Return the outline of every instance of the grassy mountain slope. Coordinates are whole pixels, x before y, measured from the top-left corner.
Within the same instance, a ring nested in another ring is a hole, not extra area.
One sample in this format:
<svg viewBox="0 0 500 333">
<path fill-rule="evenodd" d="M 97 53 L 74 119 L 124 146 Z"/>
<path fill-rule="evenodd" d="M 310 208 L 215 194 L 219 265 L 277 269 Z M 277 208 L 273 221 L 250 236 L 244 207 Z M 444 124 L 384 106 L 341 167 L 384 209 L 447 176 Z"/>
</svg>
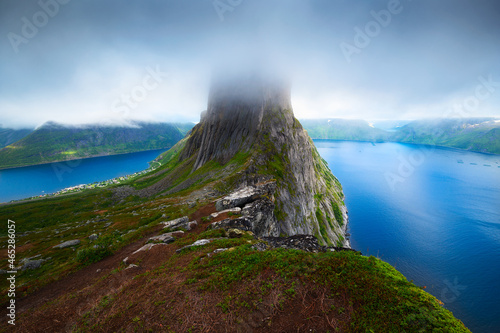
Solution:
<svg viewBox="0 0 500 333">
<path fill-rule="evenodd" d="M 496 122 L 491 118 L 468 118 L 464 119 L 452 119 L 424 120 L 414 121 L 402 127 L 396 132 L 392 134 L 391 141 L 410 143 L 425 144 L 450 147 L 480 152 L 500 154 L 500 122 Z"/>
<path fill-rule="evenodd" d="M 276 224 L 284 235 L 303 232 L 314 235 L 325 243 L 336 241 L 341 243 L 347 221 L 341 185 L 318 154 L 312 142 L 292 113 L 286 91 L 257 89 L 259 98 L 246 102 L 228 99 L 223 95 L 210 99 L 208 112 L 186 137 L 158 158 L 163 163 L 159 168 L 121 184 L 48 199 L 0 206 L 0 216 L 16 222 L 16 267 L 29 258 L 40 266 L 33 269 L 20 269 L 16 277 L 16 332 L 72 331 L 77 332 L 155 331 L 174 332 L 277 332 L 281 331 L 398 332 L 428 331 L 441 332 L 469 332 L 438 300 L 407 280 L 391 266 L 378 259 L 343 249 L 317 253 L 271 247 L 265 239 L 247 231 L 213 229 L 212 223 L 239 219 L 247 205 L 239 212 L 220 212 L 215 218 L 216 202 L 238 189 L 276 183 L 276 189 L 252 199 L 275 207 L 270 211 L 259 210 L 255 215 L 273 213 L 267 224 Z M 151 237 L 163 233 L 164 227 L 161 223 L 184 216 L 197 224 L 175 235 L 172 243 L 155 245 L 148 250 L 138 251 Z M 0 279 L 0 315 L 6 318 L 9 285 L 7 279 Z M 0 244 L 8 244 L 7 224 L 0 224 Z M 6 251 L 0 253 L 0 268 L 9 268 Z M 53 247 L 69 240 L 78 240 L 78 244 L 65 248 Z M 183 248 L 202 238 L 212 240 L 189 248 Z M 1 321 L 0 329 L 8 329 L 7 321 Z"/>
<path fill-rule="evenodd" d="M 31 129 L 17 129 L 19 130 L 8 128 L 4 128 L 0 127 L 0 149 L 13 143 L 23 138 L 29 134 L 34 130 Z"/>
<path fill-rule="evenodd" d="M 384 141 L 423 144 L 457 148 L 471 151 L 500 154 L 500 122 L 496 122 L 494 118 L 461 118 L 459 119 L 430 119 L 413 121 L 391 132 L 368 126 L 367 122 L 360 120 L 332 119 L 310 120 L 303 120 L 302 122 L 309 135 L 314 139 L 348 140 L 380 142 Z"/>
<path fill-rule="evenodd" d="M 309 119 L 301 120 L 302 124 L 312 139 L 318 139 L 345 140 L 379 142 L 388 140 L 388 134 L 386 131 L 376 128 L 371 127 L 368 122 L 361 120 L 339 119 Z"/>
<path fill-rule="evenodd" d="M 184 136 L 175 124 L 161 123 L 138 123 L 132 123 L 133 127 L 115 127 L 95 125 L 87 125 L 78 127 L 62 125 L 54 123 L 47 123 L 42 126 L 22 139 L 0 150 L 0 168 L 5 168 L 29 165 L 96 156 L 116 154 L 155 149 L 170 148 Z M 186 133 L 187 127 L 183 124 L 181 128 Z"/>
<path fill-rule="evenodd" d="M 237 178 L 247 159 L 245 155 L 236 156 L 224 165 L 209 163 L 187 176 L 182 171 L 194 161 L 178 162 L 178 154 L 186 140 L 163 155 L 164 167 L 128 185 L 147 190 L 161 179 L 171 179 L 161 187 L 171 194 L 140 198 L 137 193 L 123 196 L 124 185 L 35 202 L 0 206 L 0 216 L 8 217 L 17 223 L 17 261 L 38 255 L 45 260 L 40 269 L 21 271 L 16 277 L 18 303 L 16 332 L 74 331 L 81 332 L 148 331 L 200 332 L 211 331 L 279 331 L 366 332 L 469 332 L 438 300 L 407 280 L 391 266 L 374 257 L 365 257 L 353 252 L 308 253 L 296 250 L 277 249 L 261 252 L 249 247 L 260 241 L 246 233 L 240 238 L 230 238 L 221 230 L 205 230 L 210 222 L 206 217 L 215 211 L 213 201 L 225 192 L 226 180 Z M 146 252 L 132 253 L 161 230 L 160 222 L 186 215 L 199 223 L 195 229 L 184 233 L 173 244 L 157 246 Z M 71 239 L 79 239 L 82 243 L 74 248 L 56 249 L 52 246 Z M 180 248 L 197 240 L 215 238 L 211 243 L 177 252 Z M 7 237 L 6 226 L 2 224 L 0 241 L 5 244 Z M 233 249 L 215 255 L 210 253 L 219 248 Z M 3 291 L 8 288 L 6 279 L 1 279 L 0 286 Z M 94 233 L 101 235 L 96 242 L 87 237 Z M 7 258 L 2 256 L 0 268 L 7 267 Z M 2 302 L 7 301 L 7 293 L 2 291 Z M 7 328 L 3 320 L 0 327 Z M 131 263 L 138 267 L 128 268 Z"/>
</svg>

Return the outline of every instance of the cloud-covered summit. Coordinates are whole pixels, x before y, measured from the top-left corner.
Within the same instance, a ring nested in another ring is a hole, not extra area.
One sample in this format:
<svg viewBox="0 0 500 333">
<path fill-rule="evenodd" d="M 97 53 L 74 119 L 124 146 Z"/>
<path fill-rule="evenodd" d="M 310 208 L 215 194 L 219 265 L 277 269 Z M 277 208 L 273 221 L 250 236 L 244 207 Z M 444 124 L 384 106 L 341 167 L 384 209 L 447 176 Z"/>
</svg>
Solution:
<svg viewBox="0 0 500 333">
<path fill-rule="evenodd" d="M 209 87 L 214 70 L 228 72 L 256 65 L 286 73 L 292 81 L 292 101 L 298 118 L 341 117 L 373 119 L 433 117 L 449 115 L 496 116 L 500 115 L 500 11 L 496 1 L 418 1 L 400 0 L 379 1 L 219 0 L 167 1 L 151 0 L 136 2 L 90 0 L 86 1 L 54 0 L 24 1 L 7 0 L 0 2 L 0 122 L 5 126 L 37 125 L 48 120 L 73 123 L 106 122 L 128 119 L 167 121 L 197 120 L 206 106 Z"/>
</svg>

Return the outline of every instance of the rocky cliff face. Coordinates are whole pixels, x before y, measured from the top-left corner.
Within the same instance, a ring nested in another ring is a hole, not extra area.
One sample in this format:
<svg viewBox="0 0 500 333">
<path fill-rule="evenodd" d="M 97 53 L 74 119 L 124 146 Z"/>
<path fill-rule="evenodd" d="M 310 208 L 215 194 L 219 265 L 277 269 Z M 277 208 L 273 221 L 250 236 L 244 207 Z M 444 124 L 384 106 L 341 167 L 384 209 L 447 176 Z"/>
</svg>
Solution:
<svg viewBox="0 0 500 333">
<path fill-rule="evenodd" d="M 194 172 L 210 161 L 215 161 L 223 165 L 240 156 L 245 156 L 244 170 L 229 179 L 221 180 L 236 190 L 269 182 L 275 180 L 275 190 L 263 198 L 269 202 L 260 202 L 267 207 L 272 204 L 272 214 L 264 219 L 267 226 L 262 226 L 262 218 L 260 223 L 261 236 L 271 236 L 303 234 L 315 235 L 324 244 L 342 246 L 349 246 L 345 234 L 347 222 L 347 211 L 343 201 L 343 194 L 341 186 L 317 152 L 312 141 L 293 114 L 290 98 L 290 87 L 285 83 L 254 76 L 235 80 L 225 80 L 213 84 L 209 97 L 208 108 L 192 131 L 179 157 L 180 161 L 195 159 L 191 172 Z"/>
</svg>

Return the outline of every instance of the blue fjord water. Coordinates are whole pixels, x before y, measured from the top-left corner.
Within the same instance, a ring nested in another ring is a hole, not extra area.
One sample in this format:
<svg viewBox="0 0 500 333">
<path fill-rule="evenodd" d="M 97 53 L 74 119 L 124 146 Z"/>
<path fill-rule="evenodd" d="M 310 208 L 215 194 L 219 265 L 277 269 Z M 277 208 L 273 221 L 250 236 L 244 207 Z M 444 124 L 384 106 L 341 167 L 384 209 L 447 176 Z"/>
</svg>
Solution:
<svg viewBox="0 0 500 333">
<path fill-rule="evenodd" d="M 391 143 L 376 144 L 359 142 L 315 140 L 318 150 L 343 185 L 349 214 L 349 225 L 352 247 L 368 255 L 378 256 L 393 265 L 408 278 L 444 302 L 446 306 L 474 332 L 500 332 L 500 156 L 489 155 L 449 149 Z M 161 151 L 150 151 L 130 154 L 93 158 L 54 166 L 50 164 L 0 171 L 0 202 L 53 192 L 70 186 L 104 180 L 143 170 Z"/>
<path fill-rule="evenodd" d="M 500 332 L 500 156 L 468 152 L 451 149 L 393 143 L 379 143 L 315 140 L 318 150 L 342 184 L 346 198 L 345 202 L 349 211 L 349 229 L 352 247 L 367 255 L 377 256 L 395 267 L 418 286 L 426 286 L 426 290 L 435 296 L 474 332 Z"/>
<path fill-rule="evenodd" d="M 17 168 L 0 170 L 0 202 L 5 202 L 40 195 L 47 193 L 53 193 L 62 189 L 82 184 L 86 184 L 110 179 L 134 173 L 148 168 L 148 162 L 154 160 L 159 154 L 166 150 L 152 150 L 134 153 L 91 158 Z"/>
</svg>

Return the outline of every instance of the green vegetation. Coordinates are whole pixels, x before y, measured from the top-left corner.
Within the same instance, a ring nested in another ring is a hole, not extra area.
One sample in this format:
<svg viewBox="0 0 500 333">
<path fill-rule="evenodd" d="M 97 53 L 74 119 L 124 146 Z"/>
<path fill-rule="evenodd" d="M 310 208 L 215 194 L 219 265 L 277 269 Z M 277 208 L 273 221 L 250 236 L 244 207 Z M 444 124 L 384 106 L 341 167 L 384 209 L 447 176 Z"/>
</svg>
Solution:
<svg viewBox="0 0 500 333">
<path fill-rule="evenodd" d="M 87 265 L 101 260 L 108 256 L 112 254 L 114 249 L 116 248 L 116 243 L 118 243 L 122 240 L 120 234 L 115 232 L 115 233 L 106 235 L 100 238 L 95 242 L 90 243 L 89 246 L 80 249 L 77 253 L 76 259 L 79 263 Z"/>
<path fill-rule="evenodd" d="M 54 123 L 47 123 L 20 140 L 11 144 L 0 150 L 0 169 L 7 168 L 75 159 L 96 156 L 118 154 L 157 149 L 169 148 L 183 138 L 182 132 L 186 132 L 188 125 L 178 126 L 166 123 L 143 123 L 137 122 L 131 127 L 109 127 L 97 125 L 89 125 L 77 127 L 73 126 L 65 126 Z"/>
<path fill-rule="evenodd" d="M 0 149 L 13 143 L 23 138 L 29 134 L 34 130 L 30 129 L 20 129 L 2 128 L 0 125 Z"/>
<path fill-rule="evenodd" d="M 331 203 L 333 211 L 334 211 L 334 215 L 336 220 L 339 224 L 341 226 L 343 226 L 344 223 L 343 216 L 337 203 L 333 201 Z"/>
<path fill-rule="evenodd" d="M 224 194 L 241 184 L 242 172 L 252 159 L 267 162 L 256 164 L 257 171 L 275 178 L 279 191 L 294 192 L 287 177 L 293 177 L 289 159 L 291 147 L 287 144 L 275 145 L 263 135 L 250 151 L 241 151 L 224 164 L 212 159 L 196 170 L 192 170 L 197 154 L 182 155 L 187 139 L 182 140 L 156 160 L 162 166 L 123 184 L 43 200 L 0 206 L 0 215 L 16 221 L 16 261 L 37 256 L 45 260 L 40 269 L 21 271 L 16 277 L 17 297 L 23 297 L 50 283 L 110 256 L 136 241 L 137 248 L 143 245 L 149 236 L 158 234 L 163 229 L 159 222 L 184 216 L 197 220 L 201 225 L 180 235 L 174 242 L 137 255 L 139 266 L 148 261 L 149 268 L 125 269 L 122 256 L 114 255 L 105 264 L 119 258 L 115 267 L 79 290 L 55 299 L 50 303 L 23 314 L 25 322 L 33 322 L 32 316 L 57 312 L 58 307 L 67 309 L 69 304 L 81 306 L 81 314 L 74 317 L 72 331 L 83 332 L 105 330 L 118 331 L 124 323 L 129 326 L 123 330 L 182 331 L 211 331 L 199 325 L 216 320 L 237 330 L 257 313 L 269 312 L 257 321 L 271 330 L 280 319 L 289 315 L 307 325 L 325 324 L 318 331 L 337 330 L 352 332 L 399 332 L 404 331 L 469 332 L 438 300 L 407 280 L 391 266 L 373 257 L 365 257 L 353 252 L 308 253 L 303 251 L 279 249 L 258 252 L 251 246 L 259 241 L 247 232 L 239 238 L 229 238 L 224 230 L 205 231 L 214 198 L 199 194 L 214 190 Z M 341 225 L 345 224 L 340 208 L 341 185 L 313 147 L 314 171 L 325 180 L 314 197 L 316 208 L 308 218 L 318 220 L 317 235 L 320 242 L 327 243 L 329 229 L 336 229 L 332 217 Z M 79 239 L 81 244 L 71 248 L 54 248 L 58 243 Z M 213 239 L 208 244 L 175 251 L 199 239 Z M 274 211 L 278 219 L 286 219 L 282 202 L 278 202 Z M 0 243 L 7 244 L 6 224 L 0 226 Z M 67 149 L 61 153 L 74 156 L 79 150 Z M 5 278 L 0 284 L 2 291 L 8 289 L 8 282 Z M 5 258 L 0 261 L 0 269 L 8 266 Z M 7 293 L 3 292 L 0 303 L 7 301 Z M 89 239 L 92 234 L 99 235 L 96 241 Z M 339 234 L 337 246 L 344 240 Z M 217 249 L 226 249 L 222 252 L 213 253 Z M 294 121 L 294 129 L 301 125 Z"/>
<path fill-rule="evenodd" d="M 450 119 L 424 120 L 414 121 L 402 127 L 391 136 L 391 141 L 449 147 L 487 153 L 500 154 L 500 122 L 495 122 L 493 118 L 466 118 L 464 119 Z"/>
<path fill-rule="evenodd" d="M 371 127 L 368 122 L 361 120 L 337 119 L 302 119 L 300 122 L 311 138 L 316 139 L 344 140 L 359 141 L 381 142 L 388 140 L 388 132 L 383 130 Z"/>
<path fill-rule="evenodd" d="M 265 251 L 257 251 L 252 247 L 257 241 L 247 233 L 240 238 L 227 238 L 224 230 L 211 230 L 197 234 L 188 234 L 170 246 L 180 248 L 197 240 L 210 238 L 214 240 L 206 245 L 191 247 L 169 257 L 156 268 L 136 275 L 131 283 L 99 298 L 94 307 L 77 320 L 73 330 L 81 332 L 98 331 L 105 327 L 114 331 L 122 326 L 124 322 L 141 323 L 143 328 L 168 327 L 168 331 L 200 331 L 204 323 L 216 319 L 234 332 L 244 322 L 253 323 L 252 318 L 263 311 L 269 315 L 261 317 L 260 327 L 272 331 L 284 326 L 283 320 L 291 322 L 287 325 L 294 326 L 298 322 L 307 327 L 318 327 L 313 331 L 377 332 L 471 332 L 444 307 L 441 302 L 411 282 L 390 265 L 373 256 L 367 257 L 351 251 L 312 253 L 296 250 L 276 249 Z M 228 249 L 215 255 L 207 256 L 220 247 Z"/>
<path fill-rule="evenodd" d="M 327 315 L 335 316 L 347 312 L 351 315 L 351 320 L 343 323 L 341 329 L 354 332 L 398 332 L 403 331 L 468 332 L 461 322 L 455 319 L 449 311 L 443 308 L 441 302 L 412 283 L 407 281 L 405 277 L 390 265 L 372 256 L 365 257 L 353 252 L 331 252 L 315 254 L 296 250 L 277 249 L 261 252 L 254 250 L 248 242 L 255 242 L 251 237 L 245 236 L 239 239 L 224 239 L 216 240 L 205 246 L 195 247 L 181 253 L 179 257 L 190 254 L 192 258 L 185 279 L 186 283 L 202 292 L 222 292 L 223 299 L 218 305 L 222 312 L 237 314 L 255 307 L 272 291 L 279 290 L 281 295 L 277 305 L 295 301 L 302 302 L 299 294 L 305 288 L 320 287 L 326 293 L 325 302 L 329 303 L 328 309 L 324 309 Z M 151 282 L 159 278 L 165 273 L 174 274 L 172 270 L 180 258 L 174 256 L 148 278 Z M 217 248 L 229 248 L 234 248 L 207 259 L 206 254 Z M 199 234 L 198 239 L 223 235 L 211 232 Z M 260 278 L 264 276 L 273 276 L 272 280 Z"/>
<path fill-rule="evenodd" d="M 449 147 L 487 153 L 500 154 L 500 123 L 494 118 L 458 118 L 454 119 L 431 119 L 414 121 L 391 132 L 371 127 L 366 121 L 358 120 L 336 119 L 301 120 L 301 122 L 311 138 L 316 139 L 345 140 L 379 142 L 387 141 Z"/>
</svg>

